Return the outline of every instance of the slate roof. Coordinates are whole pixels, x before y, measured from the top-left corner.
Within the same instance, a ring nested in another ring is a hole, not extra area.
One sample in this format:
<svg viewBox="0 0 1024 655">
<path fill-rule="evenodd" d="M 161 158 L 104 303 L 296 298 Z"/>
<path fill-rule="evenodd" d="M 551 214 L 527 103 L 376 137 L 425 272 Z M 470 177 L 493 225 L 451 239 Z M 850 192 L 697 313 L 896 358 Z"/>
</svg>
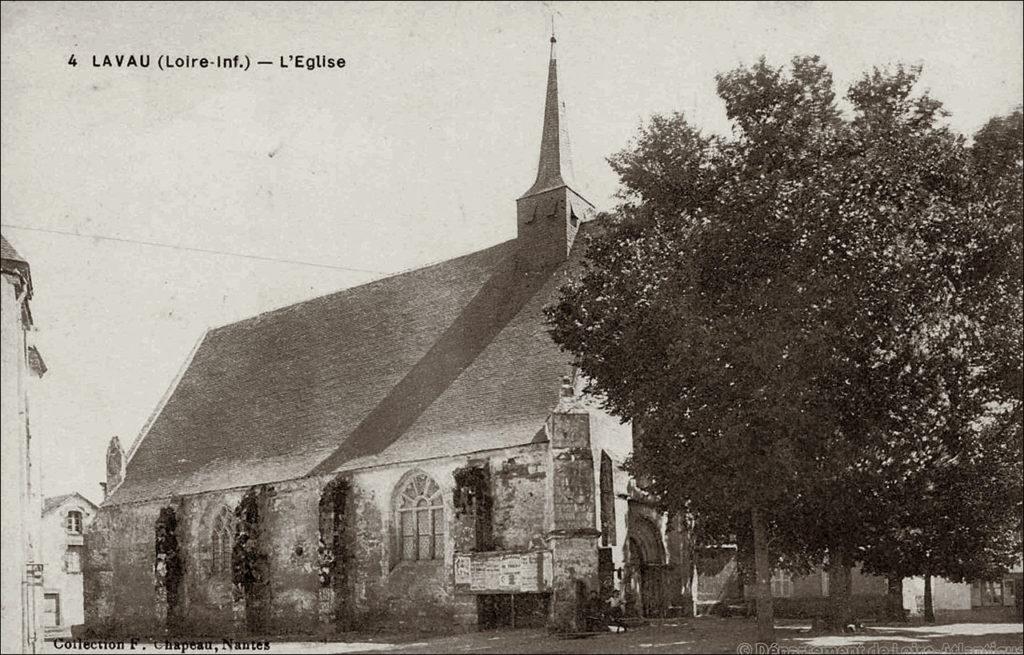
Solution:
<svg viewBox="0 0 1024 655">
<path fill-rule="evenodd" d="M 535 181 L 523 198 L 563 186 L 574 186 L 574 178 L 569 137 L 566 120 L 564 103 L 559 100 L 557 68 L 557 60 L 555 48 L 556 40 L 552 34 L 548 77 L 538 171 Z"/>
<path fill-rule="evenodd" d="M 508 447 L 543 439 L 543 422 L 557 403 L 560 377 L 570 372 L 569 358 L 549 339 L 541 313 L 574 264 L 567 262 L 552 271 L 532 273 L 517 264 L 515 239 L 471 254 L 280 309 L 208 331 L 179 382 L 131 457 L 125 479 L 104 504 L 113 504 L 293 479 L 313 474 Z M 573 251 L 577 259 L 588 224 L 582 225 Z"/>
<path fill-rule="evenodd" d="M 33 294 L 30 265 L 26 259 L 21 255 L 17 251 L 4 236 L 0 233 L 0 270 L 6 273 L 14 274 L 21 277 L 27 290 L 27 298 L 31 298 Z M 32 317 L 29 302 L 23 302 L 22 307 L 22 317 L 23 325 L 32 326 Z M 17 293 L 21 293 L 21 283 L 17 283 Z"/>
<path fill-rule="evenodd" d="M 30 267 L 28 261 L 21 255 L 17 251 L 4 236 L 0 233 L 0 268 L 5 271 L 12 272 L 22 275 L 25 279 L 31 292 Z"/>
<path fill-rule="evenodd" d="M 95 508 L 94 504 L 79 493 L 71 493 L 45 498 L 43 501 L 43 506 L 42 513 L 45 514 L 61 506 L 63 503 L 72 498 L 77 498 L 82 499 L 83 503 L 91 507 Z"/>
<path fill-rule="evenodd" d="M 27 263 L 27 262 L 6 239 L 7 238 L 0 234 L 0 259 L 14 262 Z"/>
</svg>

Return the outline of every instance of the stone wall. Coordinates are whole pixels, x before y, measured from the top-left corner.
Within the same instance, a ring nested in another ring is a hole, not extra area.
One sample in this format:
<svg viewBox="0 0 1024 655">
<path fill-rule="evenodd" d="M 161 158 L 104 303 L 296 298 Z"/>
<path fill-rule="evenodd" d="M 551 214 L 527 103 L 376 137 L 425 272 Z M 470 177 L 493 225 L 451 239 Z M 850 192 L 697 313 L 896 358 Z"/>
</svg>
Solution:
<svg viewBox="0 0 1024 655">
<path fill-rule="evenodd" d="M 134 504 L 103 506 L 86 534 L 84 563 L 87 628 L 99 633 L 165 634 L 169 630 L 166 594 L 161 595 L 154 567 L 156 546 L 155 527 L 162 508 L 172 507 L 177 519 L 177 533 L 182 569 L 175 631 L 195 635 L 314 633 L 349 628 L 431 629 L 448 631 L 474 628 L 477 619 L 475 596 L 454 593 L 452 570 L 459 525 L 454 508 L 455 470 L 475 462 L 489 467 L 494 549 L 523 550 L 544 546 L 547 472 L 547 444 L 533 444 L 470 457 L 452 458 L 260 485 L 257 548 L 266 582 L 257 599 L 243 592 L 230 570 L 215 570 L 212 534 L 219 517 L 233 517 L 248 489 L 235 489 Z M 428 475 L 440 486 L 447 532 L 443 557 L 432 561 L 401 561 L 395 513 L 395 492 L 415 470 Z M 348 552 L 343 586 L 326 591 L 321 572 L 320 500 L 329 483 L 340 476 L 349 482 L 344 518 Z M 257 624 L 251 624 L 253 605 L 258 600 L 261 607 Z M 325 604 L 343 608 L 344 617 L 325 610 Z"/>
<path fill-rule="evenodd" d="M 154 502 L 120 507 L 101 507 L 85 534 L 83 572 L 84 576 L 85 618 L 87 627 L 102 633 L 122 633 L 129 625 L 136 634 L 161 634 L 164 626 L 159 623 L 153 579 L 152 554 L 155 549 L 154 525 L 163 503 Z"/>
<path fill-rule="evenodd" d="M 553 582 L 550 627 L 557 631 L 572 632 L 586 629 L 586 621 L 580 610 L 591 594 L 600 590 L 598 547 L 600 535 L 597 496 L 597 467 L 591 439 L 590 415 L 569 396 L 563 385 L 563 398 L 557 410 L 549 417 L 545 427 L 550 444 L 548 455 L 549 482 L 547 486 L 549 497 L 549 541 L 553 554 Z"/>
<path fill-rule="evenodd" d="M 806 619 L 816 617 L 828 617 L 830 610 L 829 598 L 825 597 L 793 597 L 789 598 L 777 598 L 773 600 L 774 611 L 776 618 L 797 619 Z M 850 599 L 853 616 L 859 621 L 873 621 L 884 620 L 886 609 L 886 596 L 875 594 L 853 594 Z M 754 601 L 747 599 L 747 613 L 754 614 Z"/>
<path fill-rule="evenodd" d="M 545 498 L 544 487 L 546 469 L 543 457 L 544 451 L 536 451 L 526 456 L 493 458 L 491 462 L 493 498 L 492 514 L 495 550 L 527 550 L 544 547 L 544 534 Z"/>
</svg>

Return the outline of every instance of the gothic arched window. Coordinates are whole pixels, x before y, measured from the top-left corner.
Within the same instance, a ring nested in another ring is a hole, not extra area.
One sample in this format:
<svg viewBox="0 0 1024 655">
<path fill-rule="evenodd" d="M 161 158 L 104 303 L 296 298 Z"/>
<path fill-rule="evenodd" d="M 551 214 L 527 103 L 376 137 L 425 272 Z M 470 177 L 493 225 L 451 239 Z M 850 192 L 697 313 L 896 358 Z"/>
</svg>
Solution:
<svg viewBox="0 0 1024 655">
<path fill-rule="evenodd" d="M 231 567 L 232 552 L 234 543 L 234 514 L 225 507 L 215 519 L 211 536 L 211 575 L 221 575 L 230 573 Z"/>
<path fill-rule="evenodd" d="M 424 473 L 418 472 L 413 475 L 400 487 L 396 501 L 398 535 L 402 560 L 430 560 L 443 558 L 445 537 L 444 514 L 441 491 L 436 482 Z"/>
</svg>

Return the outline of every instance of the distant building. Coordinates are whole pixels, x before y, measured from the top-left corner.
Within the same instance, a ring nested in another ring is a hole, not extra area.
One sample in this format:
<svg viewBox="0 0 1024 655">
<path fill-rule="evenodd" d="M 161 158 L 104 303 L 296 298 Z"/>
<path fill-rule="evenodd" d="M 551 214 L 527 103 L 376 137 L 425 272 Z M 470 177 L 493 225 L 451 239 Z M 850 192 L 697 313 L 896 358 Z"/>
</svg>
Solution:
<svg viewBox="0 0 1024 655">
<path fill-rule="evenodd" d="M 997 580 L 962 582 L 954 582 L 938 577 L 932 578 L 932 602 L 935 613 L 938 619 L 970 618 L 974 617 L 1001 618 L 1020 616 L 1022 600 L 1022 567 L 1019 562 Z M 913 616 L 923 615 L 924 609 L 924 578 L 905 578 L 903 585 L 903 607 Z"/>
<path fill-rule="evenodd" d="M 78 493 L 45 498 L 43 505 L 42 524 L 42 556 L 45 574 L 44 578 L 42 612 L 46 638 L 70 636 L 71 626 L 82 624 L 84 620 L 84 608 L 82 564 L 84 559 L 84 534 L 94 517 L 97 509 L 96 505 Z"/>
<path fill-rule="evenodd" d="M 1022 605 L 1024 605 L 1024 563 L 1019 562 L 1003 575 L 1000 580 L 971 583 L 971 605 L 972 609 L 991 607 L 1015 607 L 1017 617 L 1021 618 Z"/>
<path fill-rule="evenodd" d="M 1021 565 L 1017 564 L 999 579 L 991 581 L 952 582 L 940 577 L 932 577 L 932 603 L 937 619 L 1007 618 L 1021 613 Z M 735 545 L 704 549 L 697 559 L 696 610 L 698 614 L 713 613 L 750 604 L 754 598 L 754 587 L 742 580 Z M 830 572 L 820 567 L 808 573 L 797 575 L 782 569 L 772 570 L 771 593 L 775 603 L 775 615 L 780 618 L 803 618 L 827 615 L 830 592 Z M 855 616 L 860 619 L 877 619 L 887 615 L 888 581 L 883 577 L 865 573 L 857 566 L 851 570 L 851 605 Z M 924 582 L 922 577 L 904 578 L 902 587 L 903 607 L 908 615 L 920 617 L 924 612 Z"/>
<path fill-rule="evenodd" d="M 772 572 L 771 583 L 772 596 L 776 599 L 776 615 L 782 618 L 788 617 L 799 618 L 825 615 L 829 602 L 831 580 L 828 570 L 820 567 L 801 576 L 782 569 L 776 569 Z M 850 572 L 850 602 L 855 617 L 880 619 L 885 617 L 888 588 L 888 581 L 883 577 L 866 574 L 859 565 L 853 567 Z M 747 586 L 748 598 L 753 598 L 753 586 Z"/>
<path fill-rule="evenodd" d="M 0 345 L 0 397 L 3 401 L 3 410 L 0 414 L 0 435 L 3 455 L 0 482 L 4 507 L 0 537 L 3 547 L 2 570 L 0 589 L 1 616 L 0 649 L 4 652 L 36 652 L 42 647 L 41 620 L 41 586 L 43 573 L 40 552 L 40 529 L 41 503 L 37 448 L 31 437 L 29 414 L 30 390 L 33 378 L 42 376 L 46 369 L 42 359 L 31 342 L 32 316 L 29 303 L 33 292 L 29 263 L 0 235 Z"/>
</svg>

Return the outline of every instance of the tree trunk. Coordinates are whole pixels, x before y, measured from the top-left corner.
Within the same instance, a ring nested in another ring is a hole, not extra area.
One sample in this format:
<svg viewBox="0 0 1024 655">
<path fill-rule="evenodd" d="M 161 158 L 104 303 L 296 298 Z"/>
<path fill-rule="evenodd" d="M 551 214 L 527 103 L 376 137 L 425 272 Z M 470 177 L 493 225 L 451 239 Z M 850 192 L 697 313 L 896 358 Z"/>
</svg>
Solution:
<svg viewBox="0 0 1024 655">
<path fill-rule="evenodd" d="M 696 617 L 698 613 L 699 588 L 698 569 L 698 553 L 695 544 L 695 522 L 687 515 L 676 515 L 676 528 L 684 537 L 681 547 L 681 557 L 680 568 L 685 571 L 685 578 L 684 601 L 688 596 L 689 602 L 686 610 L 691 617 Z"/>
<path fill-rule="evenodd" d="M 699 587 L 698 589 L 699 581 L 696 559 L 694 558 L 690 567 L 690 595 L 691 599 L 690 616 L 697 617 L 699 609 Z"/>
<path fill-rule="evenodd" d="M 829 630 L 842 633 L 847 626 L 853 623 L 853 617 L 851 599 L 851 567 L 847 558 L 837 553 L 831 553 L 829 559 Z"/>
<path fill-rule="evenodd" d="M 930 573 L 925 573 L 924 578 L 924 620 L 929 623 L 934 623 L 935 619 L 932 594 L 932 578 Z"/>
<path fill-rule="evenodd" d="M 888 577 L 887 602 L 886 607 L 887 619 L 892 622 L 906 622 L 906 615 L 903 605 L 903 577 L 895 576 Z"/>
<path fill-rule="evenodd" d="M 773 606 L 771 592 L 771 573 L 767 545 L 767 530 L 764 518 L 756 507 L 751 513 L 754 546 L 757 629 L 757 643 L 774 647 L 775 643 L 774 620 Z"/>
</svg>

